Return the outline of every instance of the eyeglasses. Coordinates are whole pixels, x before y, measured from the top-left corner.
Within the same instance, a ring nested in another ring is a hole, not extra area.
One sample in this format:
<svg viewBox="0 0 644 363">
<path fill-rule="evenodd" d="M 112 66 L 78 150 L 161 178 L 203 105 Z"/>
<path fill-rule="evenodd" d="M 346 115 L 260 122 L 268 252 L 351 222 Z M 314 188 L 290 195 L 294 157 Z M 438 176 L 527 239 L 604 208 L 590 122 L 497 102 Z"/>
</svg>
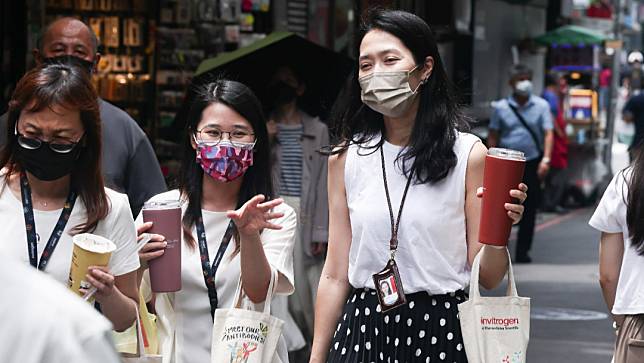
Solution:
<svg viewBox="0 0 644 363">
<path fill-rule="evenodd" d="M 46 145 L 53 151 L 60 154 L 66 154 L 71 152 L 79 144 L 82 137 L 76 142 L 68 141 L 64 143 L 55 143 L 47 142 L 37 138 L 33 138 L 27 137 L 18 132 L 16 125 L 15 131 L 15 135 L 18 135 L 17 140 L 19 145 L 25 149 L 34 150 L 39 149 L 42 145 Z"/>
<path fill-rule="evenodd" d="M 228 139 L 234 147 L 244 147 L 250 144 L 254 145 L 256 141 L 255 134 L 247 130 L 239 129 L 232 131 L 224 131 L 212 126 L 207 126 L 199 130 L 196 131 L 195 136 L 197 141 L 204 142 L 214 146 L 218 145 L 224 138 L 222 137 L 226 134 L 228 135 Z"/>
</svg>

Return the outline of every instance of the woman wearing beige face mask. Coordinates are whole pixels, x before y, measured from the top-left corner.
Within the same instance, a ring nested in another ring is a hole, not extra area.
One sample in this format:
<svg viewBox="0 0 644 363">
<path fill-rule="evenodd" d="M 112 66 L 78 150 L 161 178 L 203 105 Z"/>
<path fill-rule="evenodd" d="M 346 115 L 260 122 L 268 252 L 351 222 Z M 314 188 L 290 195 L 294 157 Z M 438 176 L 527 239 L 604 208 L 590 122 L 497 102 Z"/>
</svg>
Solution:
<svg viewBox="0 0 644 363">
<path fill-rule="evenodd" d="M 469 283 L 470 265 L 483 245 L 478 242 L 478 228 L 481 206 L 477 190 L 482 184 L 485 148 L 477 137 L 463 132 L 465 119 L 452 92 L 430 28 L 423 20 L 412 14 L 399 11 L 373 11 L 365 18 L 359 52 L 358 71 L 351 86 L 339 98 L 335 115 L 338 144 L 329 160 L 329 249 L 317 295 L 315 333 L 311 362 L 369 362 L 373 361 L 424 362 L 466 362 L 456 306 L 465 300 L 464 288 Z M 486 247 L 483 251 L 480 280 L 485 287 L 492 288 L 501 281 L 507 269 L 507 254 L 506 250 Z M 518 204 L 507 204 L 508 217 L 518 223 L 524 208 Z M 525 185 L 520 185 L 509 194 L 521 202 L 527 197 Z"/>
</svg>

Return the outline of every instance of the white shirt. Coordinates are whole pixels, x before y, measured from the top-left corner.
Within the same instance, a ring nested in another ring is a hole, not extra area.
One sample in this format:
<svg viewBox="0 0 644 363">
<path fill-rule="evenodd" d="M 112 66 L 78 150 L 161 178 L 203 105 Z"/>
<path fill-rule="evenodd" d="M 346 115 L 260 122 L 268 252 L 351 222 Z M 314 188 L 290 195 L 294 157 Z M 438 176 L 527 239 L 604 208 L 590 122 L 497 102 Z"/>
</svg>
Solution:
<svg viewBox="0 0 644 363">
<path fill-rule="evenodd" d="M 116 244 L 117 248 L 112 254 L 109 264 L 110 272 L 115 276 L 123 275 L 139 268 L 140 264 L 136 250 L 136 231 L 127 196 L 105 188 L 110 206 L 108 214 L 103 220 L 99 221 L 97 227 L 92 233 L 107 238 Z M 24 216 L 21 198 L 13 194 L 9 187 L 5 185 L 4 176 L 0 176 L 0 218 L 3 228 L 3 243 L 0 243 L 0 254 L 13 257 L 29 265 L 29 260 Z M 62 236 L 51 256 L 45 272 L 66 286 L 68 285 L 73 246 L 71 231 L 77 226 L 85 223 L 87 217 L 85 207 L 80 195 L 76 202 Z M 36 232 L 40 236 L 37 246 L 38 262 L 63 209 L 51 211 L 42 211 L 35 209 L 34 213 Z"/>
<path fill-rule="evenodd" d="M 197 245 L 192 249 L 184 241 L 181 247 L 182 289 L 178 292 L 166 294 L 157 294 L 155 305 L 160 324 L 159 331 L 160 344 L 164 362 L 187 363 L 210 362 L 210 355 L 213 323 L 210 311 L 210 304 L 201 266 L 199 249 Z M 267 259 L 272 268 L 280 272 L 277 294 L 291 294 L 293 290 L 293 246 L 296 227 L 296 215 L 291 207 L 283 204 L 275 208 L 275 212 L 285 213 L 284 217 L 276 219 L 273 223 L 283 226 L 282 230 L 265 230 L 261 237 Z M 232 308 L 235 293 L 241 274 L 240 256 L 238 252 L 231 260 L 235 245 L 232 239 L 214 277 L 220 308 Z M 229 222 L 225 212 L 213 212 L 202 210 L 209 255 L 211 262 L 216 255 Z M 178 189 L 154 196 L 151 200 L 179 200 L 180 194 Z M 148 281 L 142 287 L 145 296 L 150 294 Z M 137 224 L 143 224 L 142 213 L 137 219 Z M 192 232 L 195 243 L 198 243 L 194 226 Z M 287 354 L 283 338 L 280 343 L 285 354 Z M 281 357 L 284 362 L 288 362 L 287 357 Z M 188 203 L 183 203 L 183 212 Z M 174 353 L 169 351 L 174 344 Z M 146 280 L 150 280 L 147 273 Z"/>
<path fill-rule="evenodd" d="M 595 212 L 589 222 L 592 227 L 602 232 L 609 233 L 622 233 L 624 237 L 624 253 L 612 313 L 618 315 L 632 315 L 644 313 L 644 275 L 644 257 L 639 255 L 633 246 L 629 234 L 626 220 L 627 208 L 626 202 L 628 194 L 628 182 L 632 174 L 632 168 L 625 171 L 617 173 L 607 188 Z"/>
<path fill-rule="evenodd" d="M 399 243 L 396 259 L 405 293 L 424 291 L 434 294 L 443 294 L 463 289 L 469 284 L 470 268 L 468 264 L 465 213 L 465 177 L 468 158 L 473 145 L 480 140 L 472 134 L 458 133 L 453 150 L 457 157 L 457 164 L 441 182 L 431 184 L 411 185 L 405 202 L 399 229 Z M 384 268 L 390 256 L 389 243 L 391 236 L 390 216 L 384 189 L 380 151 L 376 149 L 366 149 L 352 144 L 348 151 L 345 167 L 345 184 L 351 223 L 352 237 L 349 260 L 349 282 L 355 288 L 374 288 L 372 276 Z M 396 219 L 407 180 L 398 164 L 393 163 L 403 148 L 386 142 L 384 148 L 386 170 L 394 217 Z M 368 145 L 376 145 L 380 137 L 376 137 Z"/>
<path fill-rule="evenodd" d="M 111 323 L 94 310 L 90 305 L 74 295 L 67 289 L 56 282 L 49 276 L 31 267 L 0 254 L 0 286 L 2 286 L 2 296 L 0 302 L 0 358 L 3 363 L 119 363 L 120 359 L 113 347 L 111 339 Z"/>
</svg>

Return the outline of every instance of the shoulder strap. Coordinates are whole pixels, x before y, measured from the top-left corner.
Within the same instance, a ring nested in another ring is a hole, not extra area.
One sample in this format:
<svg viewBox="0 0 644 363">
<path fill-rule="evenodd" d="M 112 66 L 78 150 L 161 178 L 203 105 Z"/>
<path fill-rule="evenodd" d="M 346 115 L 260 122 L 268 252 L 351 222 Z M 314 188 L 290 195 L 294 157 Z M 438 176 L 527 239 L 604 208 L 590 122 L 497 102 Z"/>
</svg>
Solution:
<svg viewBox="0 0 644 363">
<path fill-rule="evenodd" d="M 517 117 L 518 119 L 521 123 L 527 130 L 531 136 L 538 150 L 540 155 L 543 155 L 543 152 L 541 144 L 534 131 L 527 123 L 523 117 L 518 111 L 516 107 L 510 104 L 508 104 L 511 109 Z"/>
</svg>

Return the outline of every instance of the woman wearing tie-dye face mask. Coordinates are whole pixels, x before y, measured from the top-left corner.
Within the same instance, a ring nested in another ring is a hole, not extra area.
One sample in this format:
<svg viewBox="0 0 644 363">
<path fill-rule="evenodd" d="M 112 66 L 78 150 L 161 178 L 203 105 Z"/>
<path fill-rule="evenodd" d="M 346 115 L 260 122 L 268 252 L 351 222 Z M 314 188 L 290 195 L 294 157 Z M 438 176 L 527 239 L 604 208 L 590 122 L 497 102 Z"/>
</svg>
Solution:
<svg viewBox="0 0 644 363">
<path fill-rule="evenodd" d="M 240 277 L 245 294 L 256 304 L 265 300 L 272 271 L 278 271 L 277 294 L 290 294 L 293 290 L 293 245 L 296 222 L 295 212 L 279 199 L 273 199 L 269 145 L 266 124 L 260 103 L 250 89 L 238 82 L 221 80 L 204 86 L 190 106 L 183 148 L 183 160 L 178 189 L 155 196 L 152 200 L 180 200 L 182 205 L 183 244 L 181 266 L 182 290 L 169 294 L 158 294 L 153 300 L 150 292 L 147 297 L 153 302 L 158 316 L 160 351 L 166 361 L 181 363 L 210 361 L 212 330 L 212 314 L 216 308 L 229 308 L 232 304 Z M 166 244 L 164 236 L 153 235 L 151 241 L 140 252 L 142 267 L 140 277 L 144 277 L 148 261 L 163 255 Z M 283 361 L 287 361 L 286 346 L 282 338 L 277 351 Z M 145 232 L 153 225 L 143 222 L 139 215 L 139 235 Z M 146 276 L 141 288 L 144 293 L 149 290 Z"/>
</svg>

